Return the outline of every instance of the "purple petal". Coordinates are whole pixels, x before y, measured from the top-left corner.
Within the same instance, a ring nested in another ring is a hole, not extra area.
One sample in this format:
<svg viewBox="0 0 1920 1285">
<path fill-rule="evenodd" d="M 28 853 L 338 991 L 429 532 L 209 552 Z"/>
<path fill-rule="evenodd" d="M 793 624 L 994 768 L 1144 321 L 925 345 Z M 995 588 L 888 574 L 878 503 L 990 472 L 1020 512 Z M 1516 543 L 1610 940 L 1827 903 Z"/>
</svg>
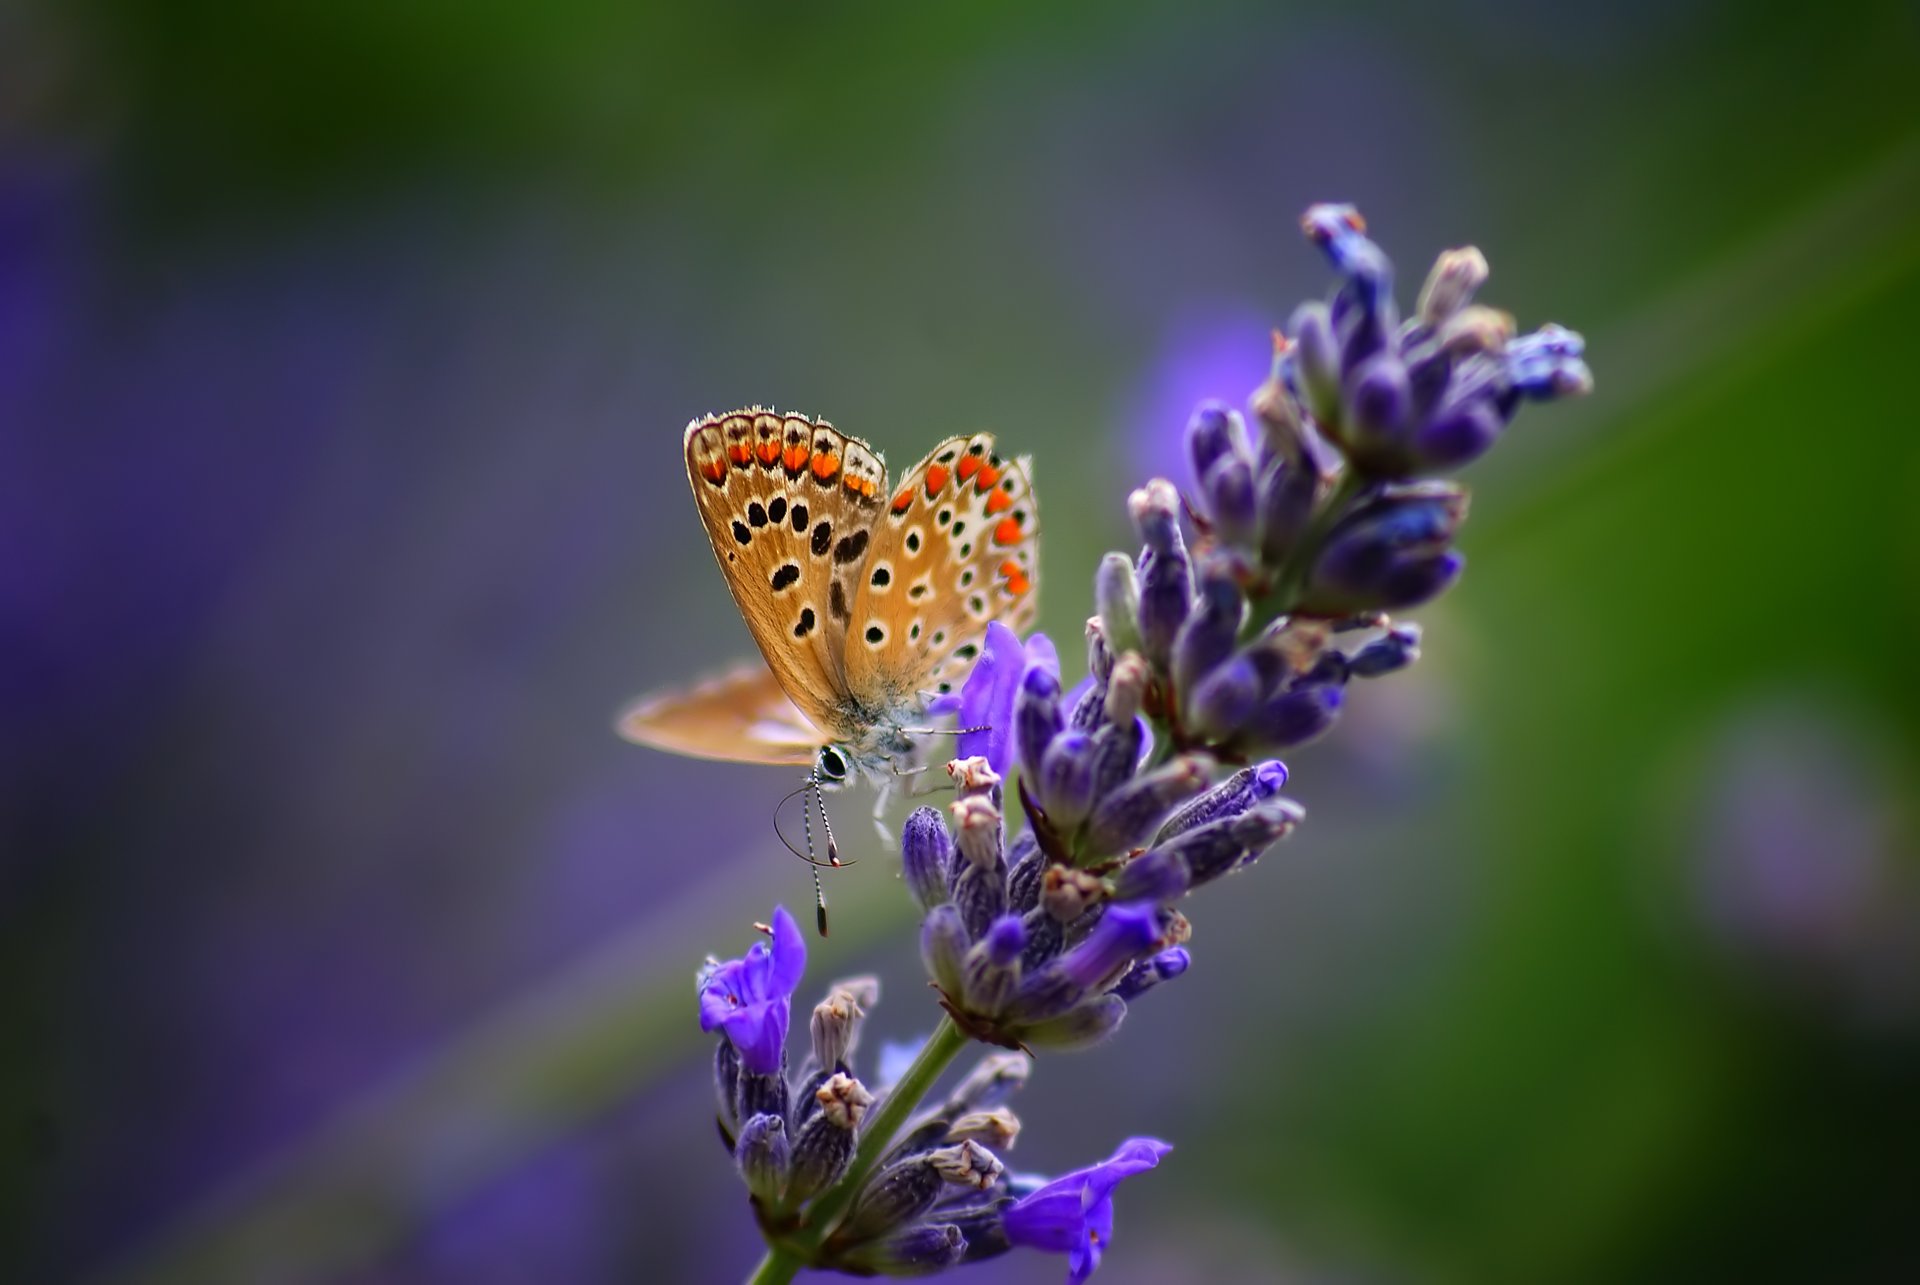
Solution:
<svg viewBox="0 0 1920 1285">
<path fill-rule="evenodd" d="M 1028 639 L 1025 645 L 1024 654 L 1026 667 L 1038 666 L 1045 669 L 1057 679 L 1060 677 L 1060 664 L 1057 649 L 1045 633 L 1035 632 Z"/>
<path fill-rule="evenodd" d="M 1126 1140 L 1107 1161 L 1058 1177 L 1015 1203 L 1006 1212 L 1004 1226 L 1010 1242 L 1042 1251 L 1071 1254 L 1069 1282 L 1083 1282 L 1097 1265 L 1101 1252 L 1112 1236 L 1112 1191 L 1125 1177 L 1154 1167 L 1172 1146 L 1156 1139 L 1137 1137 Z"/>
<path fill-rule="evenodd" d="M 777 997 L 783 1001 L 794 993 L 802 978 L 805 969 L 807 952 L 805 938 L 792 916 L 783 907 L 776 905 L 772 925 L 772 942 L 769 998 Z"/>
<path fill-rule="evenodd" d="M 742 991 L 743 961 L 733 960 L 720 965 L 712 971 L 703 985 L 699 997 L 701 1030 L 711 1032 L 719 1028 L 725 1019 L 738 1010 L 745 1001 Z"/>
<path fill-rule="evenodd" d="M 985 756 L 995 771 L 1003 775 L 1009 770 L 1013 704 L 1025 666 L 1026 652 L 1011 628 L 996 620 L 988 625 L 981 655 L 961 690 L 960 726 L 984 729 L 959 735 L 956 746 L 956 758 Z"/>
<path fill-rule="evenodd" d="M 789 1007 L 785 999 L 771 1002 L 750 1004 L 730 1015 L 722 1024 L 728 1039 L 739 1053 L 742 1065 L 749 1072 L 763 1075 L 777 1073 L 781 1068 L 789 1021 Z"/>
</svg>

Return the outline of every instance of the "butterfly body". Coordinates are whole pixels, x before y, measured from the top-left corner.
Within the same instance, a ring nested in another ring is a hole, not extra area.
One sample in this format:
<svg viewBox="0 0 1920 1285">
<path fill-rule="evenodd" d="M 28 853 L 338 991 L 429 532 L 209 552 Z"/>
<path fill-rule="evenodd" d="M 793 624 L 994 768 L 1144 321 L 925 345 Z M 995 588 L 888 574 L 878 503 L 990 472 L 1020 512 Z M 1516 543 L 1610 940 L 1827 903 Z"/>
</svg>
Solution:
<svg viewBox="0 0 1920 1285">
<path fill-rule="evenodd" d="M 976 657 L 986 625 L 997 618 L 1022 631 L 1031 624 L 1036 607 L 1038 519 L 1025 460 L 1002 460 L 989 434 L 948 438 L 892 485 L 883 460 L 871 446 L 820 421 L 756 407 L 690 422 L 684 435 L 684 458 L 696 508 L 726 583 L 765 662 L 635 705 L 619 721 L 622 734 L 640 743 L 692 756 L 731 761 L 809 766 L 823 785 L 857 776 L 883 783 L 919 765 L 914 735 L 927 696 L 948 690 Z"/>
</svg>

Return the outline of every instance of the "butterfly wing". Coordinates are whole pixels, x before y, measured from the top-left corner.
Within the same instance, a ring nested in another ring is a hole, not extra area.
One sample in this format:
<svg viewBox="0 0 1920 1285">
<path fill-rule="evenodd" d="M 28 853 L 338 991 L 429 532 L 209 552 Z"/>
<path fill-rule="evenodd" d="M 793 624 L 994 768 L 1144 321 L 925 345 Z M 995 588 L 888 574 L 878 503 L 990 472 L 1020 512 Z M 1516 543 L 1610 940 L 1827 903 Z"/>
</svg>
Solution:
<svg viewBox="0 0 1920 1285">
<path fill-rule="evenodd" d="M 636 743 L 696 758 L 748 763 L 805 766 L 811 764 L 823 738 L 786 696 L 774 674 L 764 665 L 752 661 L 685 690 L 643 699 L 623 712 L 615 725 L 622 736 Z"/>
<path fill-rule="evenodd" d="M 1002 460 L 989 433 L 945 440 L 903 476 L 878 523 L 854 601 L 845 655 L 846 684 L 855 699 L 874 705 L 895 702 L 927 689 L 947 690 L 975 660 L 987 623 L 997 619 L 1024 634 L 1037 614 L 1037 510 L 1028 475 L 1030 460 Z"/>
<path fill-rule="evenodd" d="M 887 490 L 884 462 L 864 441 L 842 434 L 823 421 L 753 408 L 689 423 L 685 436 L 685 460 L 698 511 L 729 589 L 778 686 L 793 705 L 828 739 L 841 740 L 859 729 L 848 727 L 844 645 L 859 578 Z"/>
</svg>

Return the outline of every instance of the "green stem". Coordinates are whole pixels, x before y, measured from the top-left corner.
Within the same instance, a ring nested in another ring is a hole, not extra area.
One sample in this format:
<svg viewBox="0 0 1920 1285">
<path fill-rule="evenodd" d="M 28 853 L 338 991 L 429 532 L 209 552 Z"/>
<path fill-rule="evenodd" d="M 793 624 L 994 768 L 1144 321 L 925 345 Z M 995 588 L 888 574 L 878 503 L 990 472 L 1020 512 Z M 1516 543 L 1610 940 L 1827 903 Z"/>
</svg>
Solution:
<svg viewBox="0 0 1920 1285">
<path fill-rule="evenodd" d="M 803 1253 L 817 1250 L 849 1210 L 855 1197 L 932 1085 L 968 1042 L 968 1037 L 945 1015 L 902 1078 L 888 1093 L 881 1105 L 864 1123 L 855 1156 L 844 1177 L 808 1208 L 805 1226 L 790 1238 L 790 1243 Z M 765 1277 L 769 1281 L 784 1281 L 792 1275 Z M 769 1254 L 770 1261 L 779 1253 L 776 1249 Z"/>
<path fill-rule="evenodd" d="M 747 1285 L 784 1285 L 793 1280 L 803 1265 L 800 1259 L 782 1248 L 776 1246 L 770 1248 L 749 1279 Z"/>
<path fill-rule="evenodd" d="M 1254 603 L 1247 619 L 1247 631 L 1254 634 L 1282 615 L 1291 613 L 1296 607 L 1321 546 L 1339 520 L 1369 483 L 1350 468 L 1341 473 L 1333 488 L 1303 534 L 1300 543 L 1280 574 L 1272 591 Z"/>
</svg>

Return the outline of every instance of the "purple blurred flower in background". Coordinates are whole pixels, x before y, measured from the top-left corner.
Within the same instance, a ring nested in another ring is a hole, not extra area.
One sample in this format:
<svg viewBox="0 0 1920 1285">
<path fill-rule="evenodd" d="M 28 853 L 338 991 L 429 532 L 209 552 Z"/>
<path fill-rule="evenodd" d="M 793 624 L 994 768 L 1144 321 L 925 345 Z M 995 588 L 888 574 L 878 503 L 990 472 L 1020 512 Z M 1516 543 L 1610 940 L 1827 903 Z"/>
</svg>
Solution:
<svg viewBox="0 0 1920 1285">
<path fill-rule="evenodd" d="M 806 945 L 798 926 L 784 907 L 775 907 L 771 927 L 771 944 L 757 941 L 741 959 L 729 960 L 710 968 L 702 977 L 700 991 L 700 1021 L 703 1032 L 720 1030 L 738 1053 L 742 1066 L 752 1073 L 765 1075 L 778 1071 L 790 1020 L 790 1000 L 805 970 Z"/>
</svg>

